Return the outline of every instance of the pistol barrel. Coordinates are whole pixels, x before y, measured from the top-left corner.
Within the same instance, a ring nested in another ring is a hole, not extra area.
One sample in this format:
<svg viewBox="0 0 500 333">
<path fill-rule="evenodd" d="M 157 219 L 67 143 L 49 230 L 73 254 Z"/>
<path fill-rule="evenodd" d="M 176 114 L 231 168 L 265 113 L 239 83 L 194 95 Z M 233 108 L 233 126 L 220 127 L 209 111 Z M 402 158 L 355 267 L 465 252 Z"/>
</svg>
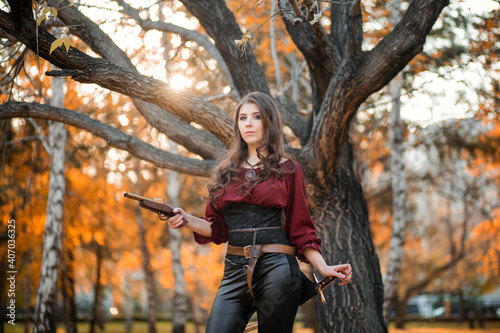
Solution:
<svg viewBox="0 0 500 333">
<path fill-rule="evenodd" d="M 152 200 L 138 195 L 126 192 L 125 194 L 124 192 L 124 197 L 135 200 L 139 201 L 144 200 Z"/>
</svg>

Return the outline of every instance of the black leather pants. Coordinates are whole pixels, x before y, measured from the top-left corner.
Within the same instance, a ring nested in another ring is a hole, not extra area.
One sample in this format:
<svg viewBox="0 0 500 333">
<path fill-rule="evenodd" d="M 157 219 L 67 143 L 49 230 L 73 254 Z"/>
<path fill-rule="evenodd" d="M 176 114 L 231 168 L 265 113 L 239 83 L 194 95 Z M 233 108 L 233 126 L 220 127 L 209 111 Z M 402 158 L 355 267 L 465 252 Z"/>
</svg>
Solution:
<svg viewBox="0 0 500 333">
<path fill-rule="evenodd" d="M 256 310 L 259 324 L 258 333 L 291 333 L 299 304 L 301 293 L 301 273 L 297 261 L 294 256 L 281 253 L 266 253 L 258 261 L 253 276 L 252 288 L 255 296 L 254 300 L 250 295 L 247 284 L 246 271 L 243 264 L 237 264 L 226 258 L 223 278 L 211 311 L 207 326 L 206 333 L 234 333 L 243 332 L 249 320 Z"/>
</svg>

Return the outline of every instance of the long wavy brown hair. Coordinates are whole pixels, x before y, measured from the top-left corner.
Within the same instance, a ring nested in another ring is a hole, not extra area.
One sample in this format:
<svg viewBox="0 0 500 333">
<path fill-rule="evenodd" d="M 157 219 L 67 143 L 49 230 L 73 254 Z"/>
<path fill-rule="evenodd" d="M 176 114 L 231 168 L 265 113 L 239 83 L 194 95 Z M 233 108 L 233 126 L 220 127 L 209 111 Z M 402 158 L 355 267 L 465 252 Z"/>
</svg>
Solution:
<svg viewBox="0 0 500 333">
<path fill-rule="evenodd" d="M 281 160 L 289 157 L 284 150 L 282 128 L 282 121 L 277 107 L 271 97 L 263 93 L 257 92 L 252 92 L 245 96 L 238 105 L 235 114 L 234 120 L 233 135 L 231 145 L 227 153 L 219 165 L 215 169 L 211 180 L 207 186 L 208 190 L 208 201 L 215 205 L 218 198 L 224 194 L 224 188 L 232 182 L 239 182 L 241 191 L 248 191 L 258 184 L 268 179 L 272 176 L 276 174 L 278 179 L 283 179 L 285 173 L 289 173 L 294 171 L 279 167 Z M 257 155 L 261 161 L 257 166 L 262 169 L 255 177 L 248 181 L 241 181 L 240 176 L 241 168 L 248 158 L 248 145 L 243 139 L 239 130 L 238 123 L 239 115 L 242 105 L 251 103 L 256 104 L 259 110 L 263 125 L 264 133 L 263 144 L 257 148 Z M 262 155 L 267 152 L 267 156 Z"/>
</svg>

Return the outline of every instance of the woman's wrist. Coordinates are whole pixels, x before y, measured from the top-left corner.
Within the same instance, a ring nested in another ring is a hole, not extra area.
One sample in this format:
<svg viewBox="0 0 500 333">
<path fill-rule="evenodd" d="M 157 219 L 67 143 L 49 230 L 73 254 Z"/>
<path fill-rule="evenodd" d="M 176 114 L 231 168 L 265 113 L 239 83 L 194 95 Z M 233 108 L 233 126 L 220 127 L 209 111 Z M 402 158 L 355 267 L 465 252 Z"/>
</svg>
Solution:
<svg viewBox="0 0 500 333">
<path fill-rule="evenodd" d="M 315 267 L 319 273 L 323 276 L 328 276 L 329 274 L 329 267 L 324 261 L 323 264 L 319 265 L 319 267 Z"/>
<path fill-rule="evenodd" d="M 186 214 L 185 218 L 188 222 L 189 223 L 185 226 L 194 231 L 196 231 L 192 229 L 195 228 L 198 226 L 198 222 L 197 220 L 198 218 L 192 215 L 188 214 Z"/>
</svg>

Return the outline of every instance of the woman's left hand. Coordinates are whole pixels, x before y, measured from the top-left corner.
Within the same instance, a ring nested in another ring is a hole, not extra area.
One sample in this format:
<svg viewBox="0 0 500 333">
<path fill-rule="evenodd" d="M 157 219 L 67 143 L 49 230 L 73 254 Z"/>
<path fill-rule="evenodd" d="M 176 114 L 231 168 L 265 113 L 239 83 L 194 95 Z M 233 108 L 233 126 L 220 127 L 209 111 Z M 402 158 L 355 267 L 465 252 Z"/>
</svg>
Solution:
<svg viewBox="0 0 500 333">
<path fill-rule="evenodd" d="M 342 282 L 338 284 L 340 285 L 344 285 L 350 282 L 350 281 L 352 277 L 352 269 L 350 264 L 339 264 L 341 265 L 336 265 L 328 266 L 322 271 L 319 272 L 325 277 L 329 276 L 333 276 L 339 278 Z"/>
</svg>

